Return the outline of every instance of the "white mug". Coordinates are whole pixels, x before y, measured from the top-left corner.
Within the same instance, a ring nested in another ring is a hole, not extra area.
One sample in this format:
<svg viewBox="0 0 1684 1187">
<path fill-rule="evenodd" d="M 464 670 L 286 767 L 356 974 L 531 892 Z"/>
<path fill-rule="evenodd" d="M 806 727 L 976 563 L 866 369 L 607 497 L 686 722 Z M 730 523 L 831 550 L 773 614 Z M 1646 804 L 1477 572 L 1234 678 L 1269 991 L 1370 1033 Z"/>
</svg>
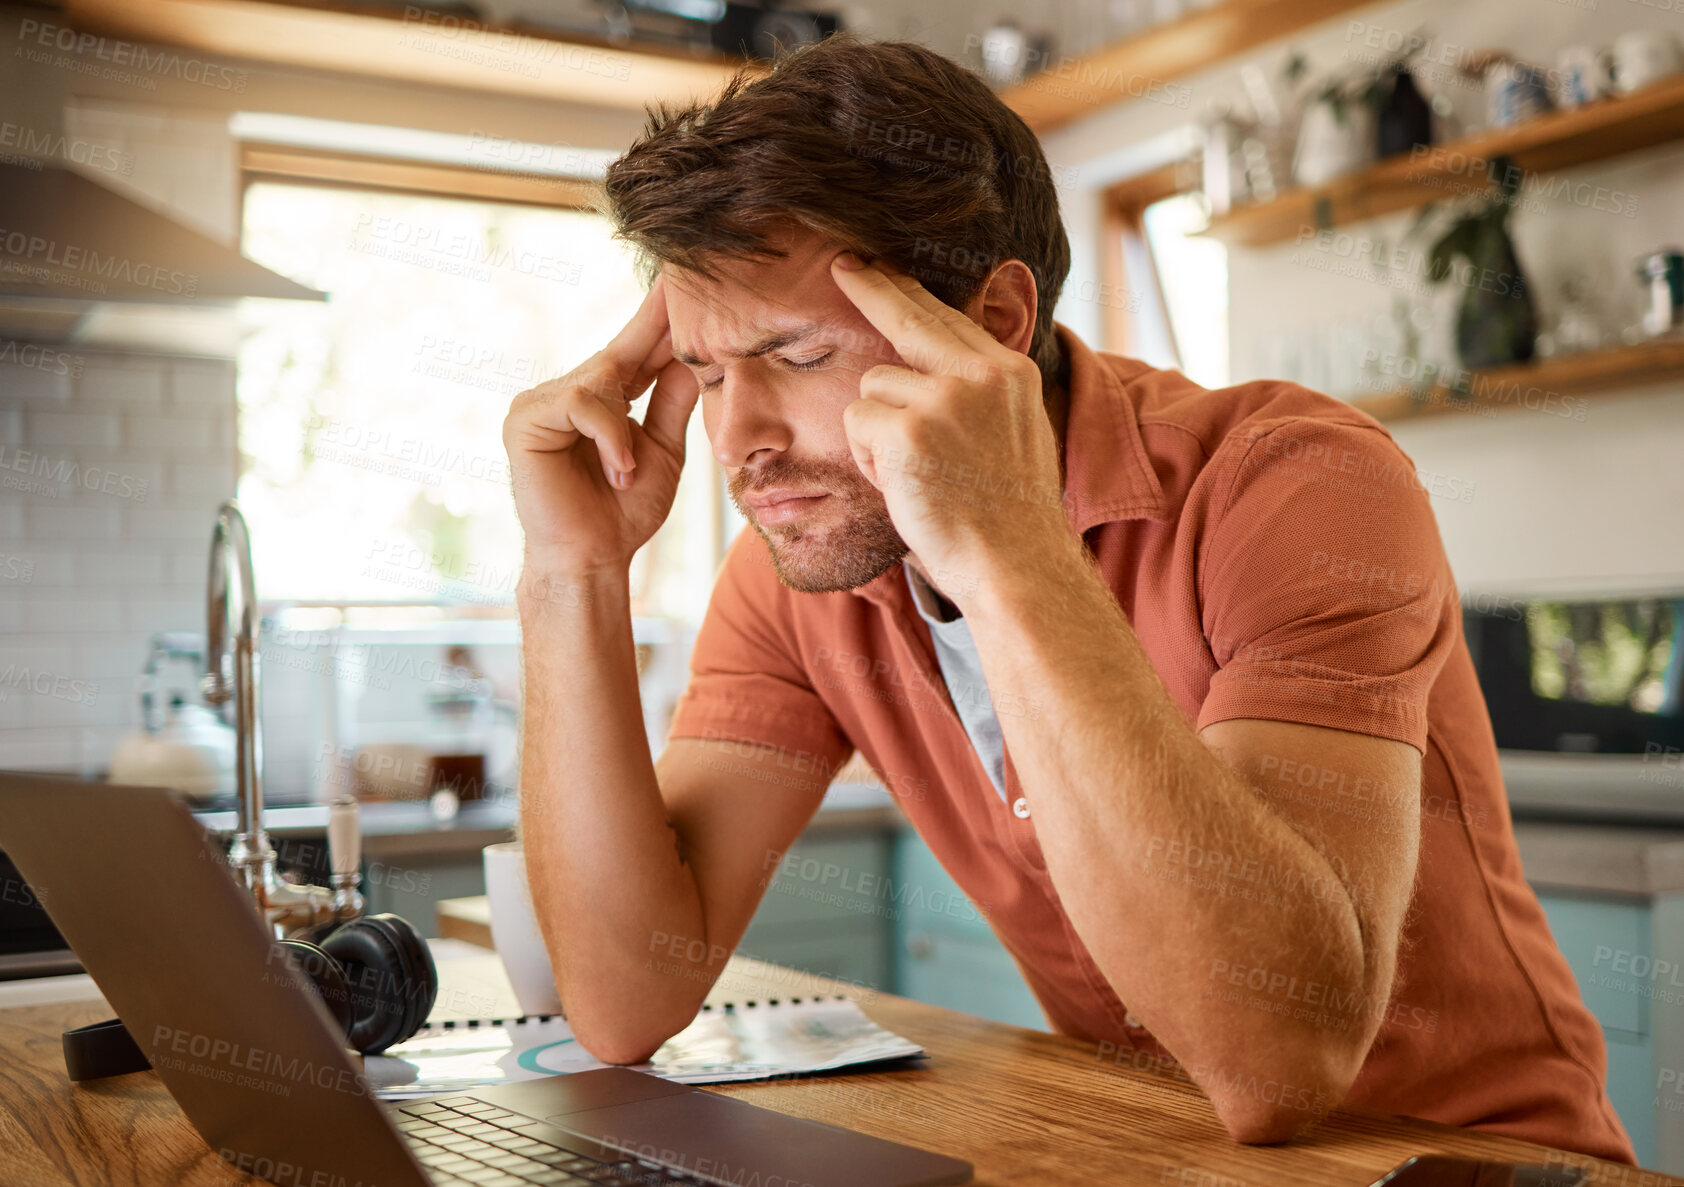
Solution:
<svg viewBox="0 0 1684 1187">
<path fill-rule="evenodd" d="M 1613 53 L 1606 48 L 1583 45 L 1564 48 L 1558 55 L 1553 81 L 1556 103 L 1565 108 L 1577 107 L 1614 93 L 1615 89 Z"/>
<path fill-rule="evenodd" d="M 1663 32 L 1635 31 L 1621 35 L 1613 44 L 1613 68 L 1615 88 L 1622 93 L 1629 93 L 1680 71 L 1684 66 L 1684 56 L 1675 37 Z"/>
<path fill-rule="evenodd" d="M 549 955 L 538 926 L 528 885 L 521 841 L 488 845 L 483 852 L 486 891 L 489 902 L 493 942 L 524 1015 L 559 1015 L 563 1012 Z"/>
</svg>

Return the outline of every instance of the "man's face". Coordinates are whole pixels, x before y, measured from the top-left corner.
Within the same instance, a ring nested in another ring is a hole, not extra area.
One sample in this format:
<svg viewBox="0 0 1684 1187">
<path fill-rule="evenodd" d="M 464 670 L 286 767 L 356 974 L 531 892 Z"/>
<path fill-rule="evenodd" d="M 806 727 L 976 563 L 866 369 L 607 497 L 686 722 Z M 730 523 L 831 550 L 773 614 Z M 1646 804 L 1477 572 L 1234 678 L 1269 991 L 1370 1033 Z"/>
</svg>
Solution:
<svg viewBox="0 0 1684 1187">
<path fill-rule="evenodd" d="M 732 500 L 768 545 L 774 568 L 785 585 L 802 592 L 827 592 L 858 587 L 886 571 L 908 551 L 890 520 L 883 495 L 866 480 L 852 459 L 843 425 L 843 408 L 858 398 L 860 377 L 873 366 L 903 361 L 834 283 L 828 266 L 841 247 L 808 231 L 774 240 L 790 253 L 783 260 L 721 262 L 714 281 L 666 268 L 673 351 L 699 377 L 703 422 L 715 455 L 727 472 Z"/>
</svg>

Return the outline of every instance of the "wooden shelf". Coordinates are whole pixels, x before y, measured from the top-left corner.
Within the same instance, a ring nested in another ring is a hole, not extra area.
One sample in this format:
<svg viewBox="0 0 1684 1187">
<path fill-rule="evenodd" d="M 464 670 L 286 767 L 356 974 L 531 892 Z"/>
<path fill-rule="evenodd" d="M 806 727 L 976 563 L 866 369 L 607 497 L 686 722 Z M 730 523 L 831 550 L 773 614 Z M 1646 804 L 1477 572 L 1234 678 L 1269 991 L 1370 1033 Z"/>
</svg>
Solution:
<svg viewBox="0 0 1684 1187">
<path fill-rule="evenodd" d="M 1616 391 L 1674 381 L 1684 390 L 1684 338 L 1658 339 L 1636 345 L 1550 358 L 1545 361 L 1469 373 L 1466 395 L 1458 395 L 1442 385 L 1419 400 L 1406 393 L 1350 401 L 1356 407 L 1387 423 L 1450 414 L 1491 416 L 1506 410 L 1529 410 L 1576 419 L 1583 400 Z"/>
<path fill-rule="evenodd" d="M 1368 5 L 1374 0 L 1220 0 L 1218 4 L 1197 10 L 1084 55 L 1062 60 L 1055 66 L 1001 91 L 1001 97 L 1039 134 L 1116 103 L 1166 94 L 1161 84 L 1348 11 Z"/>
<path fill-rule="evenodd" d="M 679 103 L 710 97 L 740 68 L 764 69 L 745 60 L 642 49 L 617 48 L 530 31 L 490 29 L 432 12 L 424 20 L 405 20 L 402 15 L 244 0 L 63 0 L 70 22 L 80 31 L 170 45 L 219 56 L 356 75 L 633 110 L 661 101 Z"/>
<path fill-rule="evenodd" d="M 1549 173 L 1599 161 L 1684 138 L 1684 76 L 1680 74 L 1627 96 L 1604 99 L 1579 109 L 1551 112 L 1518 126 L 1482 132 L 1441 145 L 1396 156 L 1316 188 L 1298 188 L 1268 202 L 1239 207 L 1213 219 L 1205 234 L 1237 246 L 1260 246 L 1288 241 L 1310 231 L 1346 224 L 1442 200 L 1492 191 L 1490 162 L 1504 156 L 1529 174 Z M 1634 196 L 1609 192 L 1601 196 L 1602 207 L 1618 214 Z M 1528 191 L 1524 182 L 1516 203 L 1525 203 Z"/>
</svg>

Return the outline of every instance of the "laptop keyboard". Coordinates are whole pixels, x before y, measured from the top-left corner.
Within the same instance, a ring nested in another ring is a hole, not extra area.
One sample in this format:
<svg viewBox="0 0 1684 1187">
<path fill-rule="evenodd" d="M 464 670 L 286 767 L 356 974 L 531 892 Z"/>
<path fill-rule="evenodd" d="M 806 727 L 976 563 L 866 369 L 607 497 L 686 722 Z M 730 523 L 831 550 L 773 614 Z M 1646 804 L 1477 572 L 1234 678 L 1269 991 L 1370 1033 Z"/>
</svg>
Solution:
<svg viewBox="0 0 1684 1187">
<path fill-rule="evenodd" d="M 641 1160 L 599 1161 L 559 1144 L 552 1136 L 536 1136 L 521 1129 L 550 1132 L 526 1116 L 504 1110 L 470 1096 L 456 1096 L 403 1105 L 395 1121 L 437 1187 L 526 1187 L 533 1184 L 626 1187 L 653 1187 L 664 1184 L 698 1184 L 701 1180 Z"/>
</svg>

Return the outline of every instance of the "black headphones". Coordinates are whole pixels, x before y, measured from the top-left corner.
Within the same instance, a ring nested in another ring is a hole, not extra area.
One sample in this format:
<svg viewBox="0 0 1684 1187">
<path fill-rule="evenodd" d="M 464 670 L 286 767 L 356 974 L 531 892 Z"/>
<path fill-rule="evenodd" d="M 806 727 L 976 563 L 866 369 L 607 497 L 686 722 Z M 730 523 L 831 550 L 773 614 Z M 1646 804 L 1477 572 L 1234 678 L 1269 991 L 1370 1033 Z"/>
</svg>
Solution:
<svg viewBox="0 0 1684 1187">
<path fill-rule="evenodd" d="M 382 913 L 317 927 L 306 939 L 287 939 L 277 942 L 296 968 L 301 983 L 313 986 L 352 1048 L 369 1056 L 412 1037 L 426 1020 L 436 1001 L 438 986 L 436 966 L 424 938 L 413 925 L 395 914 Z M 63 1032 L 63 1046 L 68 1077 L 74 1082 L 150 1069 L 151 1063 L 118 1018 Z"/>
<path fill-rule="evenodd" d="M 363 1054 L 377 1054 L 413 1036 L 427 1019 L 436 1000 L 438 985 L 436 967 L 426 942 L 413 925 L 393 913 L 362 916 L 343 924 L 329 924 L 316 930 L 311 939 L 282 939 L 279 946 L 289 951 L 302 976 L 313 985 L 352 1048 Z"/>
</svg>

